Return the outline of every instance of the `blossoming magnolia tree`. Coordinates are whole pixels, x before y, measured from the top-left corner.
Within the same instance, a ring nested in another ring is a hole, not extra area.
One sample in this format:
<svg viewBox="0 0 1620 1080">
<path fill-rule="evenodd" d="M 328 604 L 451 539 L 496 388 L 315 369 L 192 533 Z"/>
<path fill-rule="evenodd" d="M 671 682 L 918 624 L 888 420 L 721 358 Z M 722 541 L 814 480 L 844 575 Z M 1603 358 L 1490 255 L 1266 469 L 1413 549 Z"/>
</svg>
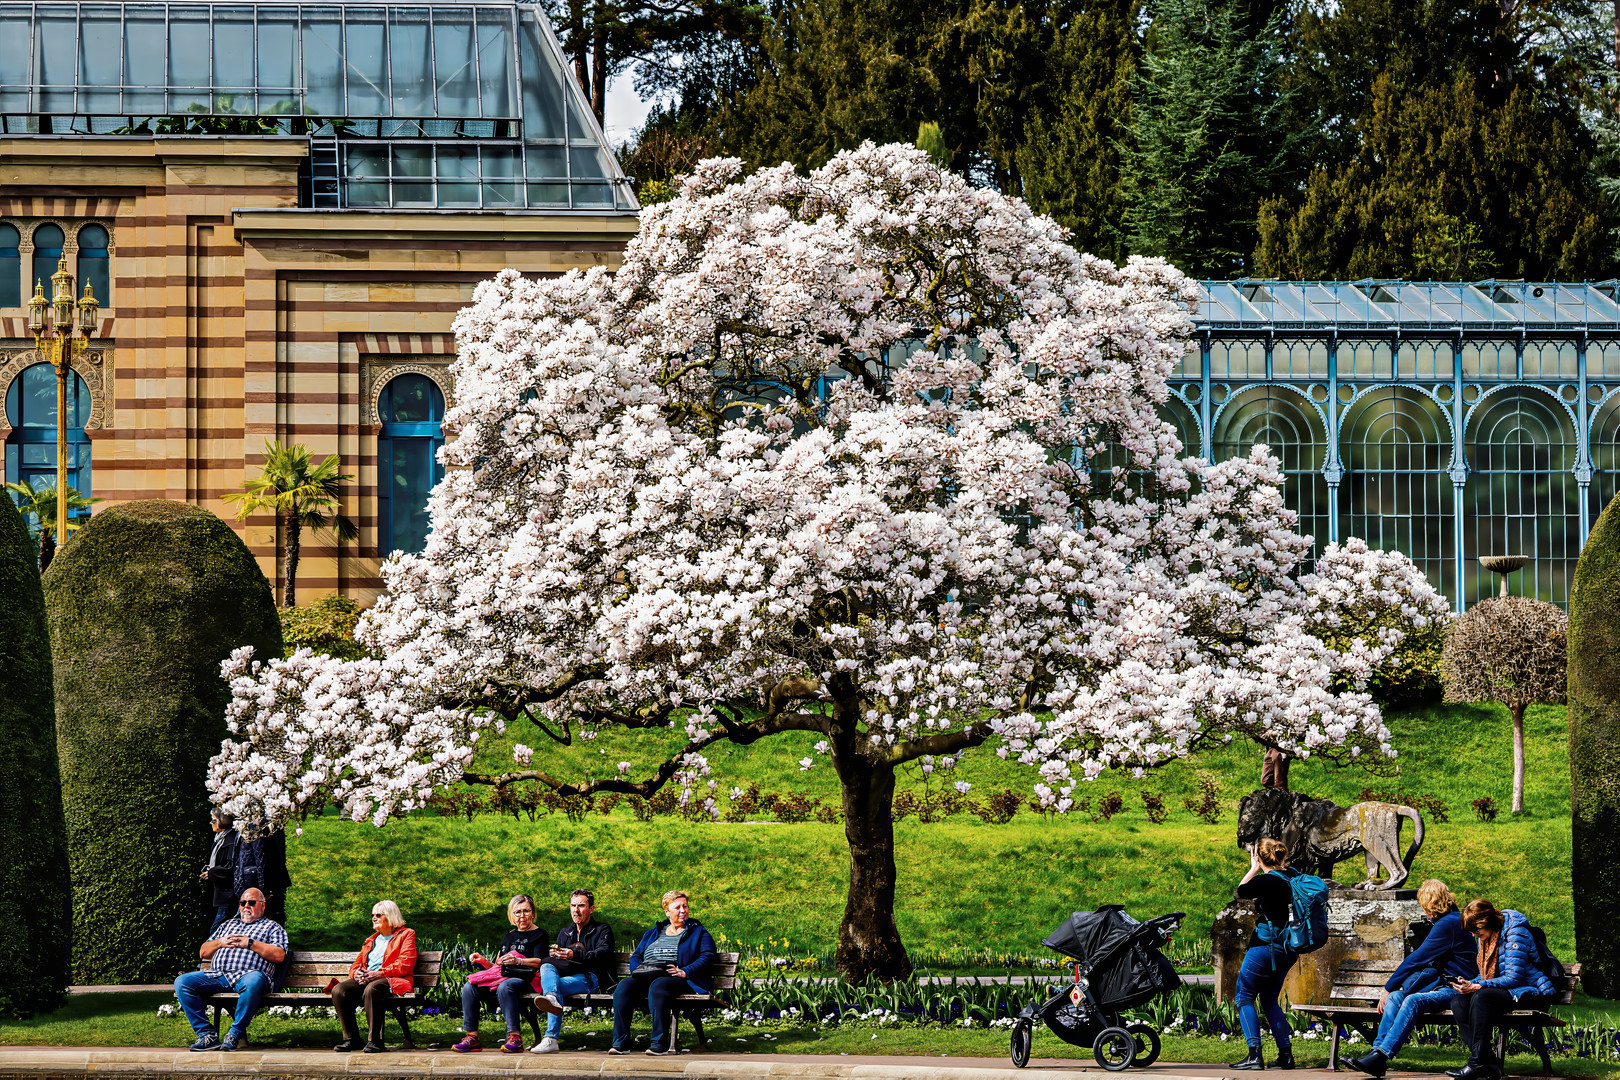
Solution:
<svg viewBox="0 0 1620 1080">
<path fill-rule="evenodd" d="M 1015 200 L 967 185 L 909 147 L 865 145 L 805 177 L 784 166 L 741 178 L 737 161 L 705 161 L 671 202 L 647 210 L 621 268 L 529 282 L 510 270 L 480 287 L 458 321 L 457 398 L 426 551 L 384 564 L 386 591 L 359 631 L 385 658 L 338 661 L 301 652 L 262 666 L 243 653 L 230 662 L 233 734 L 213 763 L 213 795 L 239 818 L 272 825 L 338 799 L 352 816 L 381 824 L 450 782 L 540 781 L 563 793 L 652 793 L 669 781 L 713 810 L 706 755 L 717 742 L 745 744 L 786 731 L 814 732 L 841 781 L 851 878 L 836 957 L 847 977 L 903 975 L 910 967 L 893 919 L 896 879 L 890 811 L 897 766 L 924 756 L 949 758 L 983 743 L 1029 767 L 1038 799 L 1062 813 L 1077 782 L 1117 766 L 1152 766 L 1234 733 L 1307 753 L 1389 752 L 1387 732 L 1366 694 L 1328 690 L 1336 677 L 1363 678 L 1389 646 L 1372 640 L 1336 652 L 1306 630 L 1319 613 L 1297 575 L 1307 548 L 1278 492 L 1279 473 L 1265 450 L 1213 466 L 1190 460 L 1155 410 L 1190 332 L 1188 281 L 1162 261 L 1106 262 L 1075 252 L 1059 227 Z M 545 771 L 545 755 L 519 745 L 514 769 L 498 777 L 467 772 L 481 729 L 520 721 L 561 744 L 600 728 L 684 728 L 684 746 L 649 772 L 576 783 Z M 1354 598 L 1381 590 L 1399 606 L 1427 587 L 1408 561 L 1360 549 L 1328 552 L 1321 568 Z"/>
</svg>

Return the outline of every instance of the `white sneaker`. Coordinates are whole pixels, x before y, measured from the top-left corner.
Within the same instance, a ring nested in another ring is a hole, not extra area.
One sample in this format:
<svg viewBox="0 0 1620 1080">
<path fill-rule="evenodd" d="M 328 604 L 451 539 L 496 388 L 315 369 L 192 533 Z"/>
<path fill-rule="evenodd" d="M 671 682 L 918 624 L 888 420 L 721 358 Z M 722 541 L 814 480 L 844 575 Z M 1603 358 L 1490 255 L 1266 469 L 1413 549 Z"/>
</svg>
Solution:
<svg viewBox="0 0 1620 1080">
<path fill-rule="evenodd" d="M 560 1046 L 557 1039 L 547 1036 L 529 1050 L 530 1054 L 540 1054 L 555 1053 L 560 1051 Z"/>
<path fill-rule="evenodd" d="M 554 1008 L 556 1014 L 561 1015 L 564 1011 L 564 1007 L 558 995 L 553 993 L 542 995 Z"/>
</svg>

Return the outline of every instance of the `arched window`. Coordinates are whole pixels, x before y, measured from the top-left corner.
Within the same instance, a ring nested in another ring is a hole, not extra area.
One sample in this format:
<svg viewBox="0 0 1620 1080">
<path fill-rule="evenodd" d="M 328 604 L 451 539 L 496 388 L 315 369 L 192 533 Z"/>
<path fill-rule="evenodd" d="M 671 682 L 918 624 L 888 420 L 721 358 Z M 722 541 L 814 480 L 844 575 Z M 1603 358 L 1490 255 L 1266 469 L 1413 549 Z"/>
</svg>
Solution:
<svg viewBox="0 0 1620 1080">
<path fill-rule="evenodd" d="M 62 256 L 64 237 L 62 229 L 55 224 L 47 223 L 39 226 L 33 232 L 34 248 L 32 270 L 27 286 L 28 295 L 32 296 L 35 283 L 43 285 L 44 293 L 48 300 L 53 297 L 51 279 L 58 269 L 58 263 Z"/>
<path fill-rule="evenodd" d="M 378 401 L 382 426 L 378 450 L 379 488 L 379 553 L 385 556 L 395 550 L 416 553 L 424 549 L 429 527 L 428 496 L 434 484 L 442 477 L 442 468 L 437 461 L 437 449 L 443 445 L 442 420 L 445 406 L 443 394 L 431 378 L 410 372 L 393 378 L 383 387 Z"/>
<path fill-rule="evenodd" d="M 55 484 L 57 403 L 55 370 L 48 362 L 27 366 L 6 389 L 5 411 L 12 428 L 5 445 L 5 480 L 35 487 L 53 488 Z M 67 483 L 80 494 L 88 497 L 91 493 L 91 445 L 84 429 L 91 412 L 90 392 L 82 378 L 74 373 L 70 375 L 67 435 L 68 465 Z"/>
<path fill-rule="evenodd" d="M 20 307 L 23 303 L 21 285 L 20 233 L 14 225 L 0 223 L 0 307 Z"/>
<path fill-rule="evenodd" d="M 86 284 L 90 287 L 93 295 L 103 308 L 111 307 L 108 242 L 109 234 L 103 226 L 91 223 L 82 227 L 78 234 L 77 279 L 76 288 L 78 296 L 82 297 Z"/>
<path fill-rule="evenodd" d="M 1221 406 L 1212 423 L 1213 459 L 1217 462 L 1249 454 L 1255 444 L 1265 443 L 1279 462 L 1284 478 L 1285 504 L 1299 512 L 1297 530 L 1316 539 L 1309 560 L 1328 543 L 1328 489 L 1321 471 L 1326 457 L 1326 433 L 1322 419 L 1303 394 L 1278 385 L 1250 386 L 1233 395 Z"/>
</svg>

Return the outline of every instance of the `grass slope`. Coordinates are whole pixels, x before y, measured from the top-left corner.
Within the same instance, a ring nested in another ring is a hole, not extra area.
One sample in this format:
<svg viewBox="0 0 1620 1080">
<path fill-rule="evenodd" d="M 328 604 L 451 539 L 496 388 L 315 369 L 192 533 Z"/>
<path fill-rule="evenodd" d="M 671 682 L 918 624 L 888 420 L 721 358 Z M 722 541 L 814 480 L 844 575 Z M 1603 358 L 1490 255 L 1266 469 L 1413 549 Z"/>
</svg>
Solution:
<svg viewBox="0 0 1620 1080">
<path fill-rule="evenodd" d="M 379 829 L 329 816 L 306 821 L 303 836 L 290 839 L 289 920 L 296 948 L 354 948 L 367 932 L 369 907 L 377 898 L 392 898 L 425 939 L 493 942 L 506 930 L 505 903 L 515 891 L 534 894 L 547 929 L 562 925 L 569 889 L 589 886 L 622 941 L 658 916 L 658 897 L 669 887 L 691 891 L 695 915 L 732 942 L 766 946 L 786 956 L 830 951 L 842 912 L 848 872 L 842 826 L 813 823 L 694 824 L 668 817 L 637 823 L 624 808 L 575 824 L 558 814 L 534 822 L 485 815 L 471 822 L 422 813 Z M 1118 789 L 1126 810 L 1106 823 L 1021 813 L 1009 824 L 988 825 L 964 814 L 933 825 L 908 820 L 897 825 L 898 923 L 908 947 L 923 955 L 975 949 L 1041 955 L 1040 940 L 1070 911 L 1118 901 L 1140 917 L 1178 909 L 1189 913 L 1183 937 L 1202 939 L 1248 862 L 1234 842 L 1236 798 L 1257 786 L 1259 751 L 1235 742 L 1143 776 L 1109 775 L 1081 791 L 1095 798 Z M 1527 719 L 1527 815 L 1477 823 L 1469 803 L 1486 795 L 1505 807 L 1511 788 L 1511 725 L 1505 709 L 1450 705 L 1391 717 L 1399 759 L 1382 775 L 1310 761 L 1294 764 L 1292 788 L 1350 804 L 1364 787 L 1432 796 L 1449 804 L 1450 822 L 1430 824 L 1415 877 L 1441 876 L 1462 897 L 1482 896 L 1532 914 L 1561 956 L 1572 957 L 1568 756 L 1562 708 L 1532 708 Z M 711 758 L 719 794 L 754 781 L 765 791 L 798 792 L 837 805 L 837 781 L 823 758 L 808 772 L 798 769 L 816 738 L 788 734 L 750 747 L 718 748 Z M 619 760 L 649 764 L 676 742 L 676 733 L 656 733 L 639 742 L 611 732 L 595 741 L 545 753 L 559 775 L 582 778 L 614 771 Z M 1032 774 L 982 748 L 967 755 L 949 780 L 967 780 L 978 795 L 1003 786 L 1027 793 Z M 1218 779 L 1228 812 L 1218 825 L 1205 825 L 1181 806 L 1205 775 Z M 508 766 L 513 742 L 537 742 L 533 733 L 515 731 L 485 740 L 479 766 L 496 771 Z M 1164 825 L 1149 824 L 1139 795 L 1142 790 L 1161 792 L 1173 813 Z M 1359 859 L 1338 871 L 1346 883 L 1363 877 Z M 916 767 L 901 786 L 922 787 Z"/>
</svg>

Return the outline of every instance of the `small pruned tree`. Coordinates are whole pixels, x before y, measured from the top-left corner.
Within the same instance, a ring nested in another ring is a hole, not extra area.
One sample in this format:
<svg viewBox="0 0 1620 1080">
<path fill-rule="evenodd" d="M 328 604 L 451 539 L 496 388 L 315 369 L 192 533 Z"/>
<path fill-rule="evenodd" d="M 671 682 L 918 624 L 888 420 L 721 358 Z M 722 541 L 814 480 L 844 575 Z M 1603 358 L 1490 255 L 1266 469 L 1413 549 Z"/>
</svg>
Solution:
<svg viewBox="0 0 1620 1080">
<path fill-rule="evenodd" d="M 56 495 L 54 478 L 37 478 L 31 483 L 8 482 L 4 485 L 12 494 L 15 502 L 37 543 L 39 569 L 42 575 L 49 567 L 57 550 L 56 525 Z M 72 516 L 75 512 L 85 510 L 102 499 L 82 496 L 70 484 L 67 488 L 69 517 L 67 527 L 69 533 L 76 532 L 85 521 Z"/>
<path fill-rule="evenodd" d="M 1512 812 L 1523 813 L 1525 760 L 1524 739 L 1524 715 L 1529 704 L 1565 702 L 1568 616 L 1554 604 L 1529 598 L 1513 596 L 1480 601 L 1459 618 L 1444 647 L 1441 668 L 1448 702 L 1496 701 L 1509 708 L 1514 726 Z"/>
<path fill-rule="evenodd" d="M 224 501 L 239 504 L 238 521 L 257 513 L 270 512 L 276 516 L 283 546 L 283 608 L 295 607 L 297 566 L 300 558 L 302 529 L 331 530 L 340 541 L 352 541 L 358 537 L 358 529 L 350 519 L 337 512 L 340 504 L 342 484 L 354 480 L 352 475 L 338 473 L 339 459 L 334 453 L 316 466 L 308 449 L 300 444 L 285 447 L 267 440 L 265 462 L 258 477 L 245 481 L 246 491 L 224 495 Z"/>
</svg>

